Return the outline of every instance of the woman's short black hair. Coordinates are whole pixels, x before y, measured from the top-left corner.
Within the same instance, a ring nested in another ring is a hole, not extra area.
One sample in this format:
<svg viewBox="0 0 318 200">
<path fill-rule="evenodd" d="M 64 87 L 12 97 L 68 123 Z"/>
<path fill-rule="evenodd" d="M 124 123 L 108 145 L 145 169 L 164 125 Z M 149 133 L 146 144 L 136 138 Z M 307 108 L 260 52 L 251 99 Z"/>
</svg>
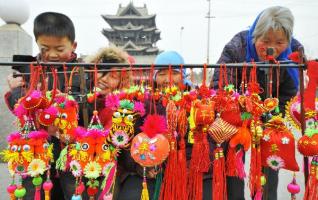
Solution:
<svg viewBox="0 0 318 200">
<path fill-rule="evenodd" d="M 63 14 L 54 12 L 44 12 L 37 16 L 34 21 L 34 35 L 36 40 L 37 40 L 39 36 L 43 35 L 59 37 L 67 37 L 73 43 L 75 40 L 75 30 L 74 25 L 71 19 L 67 16 Z"/>
</svg>

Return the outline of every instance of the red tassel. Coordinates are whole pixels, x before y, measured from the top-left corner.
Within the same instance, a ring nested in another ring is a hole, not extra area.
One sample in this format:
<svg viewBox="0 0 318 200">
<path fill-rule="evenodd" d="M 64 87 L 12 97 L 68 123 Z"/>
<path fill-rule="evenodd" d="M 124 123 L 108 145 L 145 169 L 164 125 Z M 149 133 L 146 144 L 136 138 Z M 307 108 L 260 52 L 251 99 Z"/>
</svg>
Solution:
<svg viewBox="0 0 318 200">
<path fill-rule="evenodd" d="M 159 198 L 161 200 L 169 199 L 174 200 L 176 200 L 176 190 L 177 190 L 176 186 L 177 186 L 175 173 L 177 168 L 177 159 L 176 142 L 174 138 L 172 142 L 170 142 L 170 144 L 171 148 L 168 159 L 164 175 L 164 178 L 162 182 L 160 195 Z"/>
<path fill-rule="evenodd" d="M 184 138 L 182 138 L 179 143 L 180 148 L 178 151 L 178 162 L 176 166 L 178 167 L 176 178 L 177 183 L 176 186 L 177 188 L 176 199 L 181 200 L 186 200 L 187 198 L 187 170 L 186 157 L 185 142 Z"/>
<path fill-rule="evenodd" d="M 226 163 L 226 174 L 227 176 L 238 177 L 243 180 L 246 176 L 245 169 L 244 170 L 243 156 L 244 152 L 242 148 L 241 148 L 237 151 L 236 152 L 235 148 L 229 147 L 227 154 Z"/>
<path fill-rule="evenodd" d="M 249 180 L 250 196 L 253 197 L 255 193 L 256 189 L 255 190 L 256 176 L 256 149 L 255 144 L 253 144 L 251 150 L 251 156 L 250 167 Z"/>
<path fill-rule="evenodd" d="M 304 198 L 303 200 L 318 200 L 318 179 L 318 163 L 317 165 L 318 158 L 316 157 L 314 157 L 311 163 L 310 170 L 310 175 L 308 180 L 306 184 L 306 186 Z"/>
<path fill-rule="evenodd" d="M 208 171 L 210 163 L 209 156 L 209 145 L 206 137 L 206 133 L 198 132 L 197 131 L 194 135 L 194 143 L 192 151 L 192 157 L 190 163 L 188 182 L 188 198 L 189 200 L 193 200 L 202 199 L 203 183 L 203 173 Z"/>
<path fill-rule="evenodd" d="M 226 175 L 229 176 L 235 177 L 239 175 L 238 174 L 236 163 L 237 165 L 236 158 L 236 152 L 235 147 L 233 148 L 229 146 L 227 154 L 226 165 Z"/>
<path fill-rule="evenodd" d="M 213 163 L 213 178 L 212 187 L 213 195 L 213 199 L 218 200 L 222 200 L 227 199 L 226 177 L 225 170 L 225 160 L 223 150 L 221 147 L 219 147 L 215 149 L 214 154 L 215 155 Z"/>
<path fill-rule="evenodd" d="M 187 200 L 187 174 L 186 151 L 186 147 L 185 140 L 184 138 L 187 131 L 187 125 L 188 123 L 186 110 L 182 108 L 178 114 L 178 132 L 180 136 L 179 147 L 177 154 L 178 161 L 176 167 L 177 165 L 178 169 L 176 172 L 176 187 L 177 189 L 176 194 L 176 198 L 179 200 Z"/>
<path fill-rule="evenodd" d="M 243 160 L 243 158 L 244 152 L 242 148 L 236 153 L 236 165 L 238 177 L 243 180 L 246 176 Z"/>
<path fill-rule="evenodd" d="M 34 195 L 34 200 L 41 200 L 41 186 L 36 186 L 35 197 Z"/>
<path fill-rule="evenodd" d="M 261 191 L 257 191 L 256 196 L 255 194 L 254 200 L 262 200 L 262 192 Z"/>
<path fill-rule="evenodd" d="M 176 137 L 177 117 L 176 107 L 173 101 L 169 101 L 166 108 L 166 113 L 168 130 L 169 134 L 168 135 L 170 139 L 170 151 L 162 183 L 161 188 L 159 199 L 162 200 L 169 199 L 174 200 L 178 198 L 176 198 L 177 190 L 177 181 L 175 173 L 177 168 L 178 161 L 177 154 L 177 142 L 175 138 Z M 158 124 L 158 120 L 154 120 L 154 124 Z"/>
<path fill-rule="evenodd" d="M 210 162 L 209 151 L 210 153 L 209 144 L 207 139 L 207 135 L 205 127 L 202 134 L 201 132 L 203 139 L 202 137 L 203 144 L 202 144 L 200 152 L 201 156 L 200 162 L 198 163 L 200 167 L 200 172 L 205 173 L 203 172 L 208 172 L 210 166 Z"/>
<path fill-rule="evenodd" d="M 261 168 L 262 170 L 261 161 L 261 154 L 259 145 L 254 144 L 252 145 L 251 158 L 250 169 L 249 180 L 250 194 L 252 198 L 258 192 L 262 191 L 261 180 L 262 173 Z"/>
</svg>

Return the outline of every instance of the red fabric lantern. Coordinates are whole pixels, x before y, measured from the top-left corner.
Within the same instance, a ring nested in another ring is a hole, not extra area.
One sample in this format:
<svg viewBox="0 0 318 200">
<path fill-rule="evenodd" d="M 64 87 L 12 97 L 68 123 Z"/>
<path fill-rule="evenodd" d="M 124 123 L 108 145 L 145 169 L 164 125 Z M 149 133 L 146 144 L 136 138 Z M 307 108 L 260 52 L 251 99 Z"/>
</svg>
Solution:
<svg viewBox="0 0 318 200">
<path fill-rule="evenodd" d="M 203 99 L 202 101 L 198 100 L 194 102 L 194 120 L 196 125 L 207 125 L 212 124 L 213 120 L 214 122 L 215 114 L 214 112 L 215 102 L 207 99 Z"/>
</svg>

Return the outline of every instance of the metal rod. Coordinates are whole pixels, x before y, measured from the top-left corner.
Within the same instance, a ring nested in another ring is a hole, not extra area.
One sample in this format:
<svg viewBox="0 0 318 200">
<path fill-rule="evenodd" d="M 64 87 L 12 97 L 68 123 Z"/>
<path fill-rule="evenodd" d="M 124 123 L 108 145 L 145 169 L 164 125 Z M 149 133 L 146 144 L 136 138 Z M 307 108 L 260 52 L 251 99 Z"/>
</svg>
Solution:
<svg viewBox="0 0 318 200">
<path fill-rule="evenodd" d="M 97 63 L 99 64 L 91 63 L 71 63 L 49 62 L 46 63 L 42 62 L 38 63 L 30 62 L 0 62 L 0 66 L 28 66 L 31 64 L 35 65 L 39 65 L 49 67 L 73 66 L 81 67 L 92 68 L 96 65 L 98 67 L 103 67 L 106 69 L 117 67 L 118 68 L 123 68 L 125 67 L 126 69 L 130 67 L 134 69 L 138 68 L 141 69 L 146 70 L 150 70 L 152 65 L 153 64 L 136 64 L 132 65 L 128 64 L 112 63 Z M 297 68 L 301 66 L 304 68 L 307 66 L 304 64 L 300 64 L 298 65 L 291 62 L 281 62 L 278 64 L 270 64 L 262 62 L 258 62 L 254 64 L 252 63 L 225 63 L 227 67 L 236 67 L 240 68 L 245 67 L 252 67 L 256 64 L 258 68 L 263 68 L 278 67 L 278 66 L 282 68 Z M 185 64 L 184 63 L 183 68 L 203 68 L 203 64 Z M 155 69 L 165 69 L 169 67 L 169 65 L 153 65 Z M 219 64 L 211 64 L 207 65 L 207 68 L 220 68 L 221 63 Z M 180 68 L 180 65 L 171 65 L 172 68 Z"/>
</svg>

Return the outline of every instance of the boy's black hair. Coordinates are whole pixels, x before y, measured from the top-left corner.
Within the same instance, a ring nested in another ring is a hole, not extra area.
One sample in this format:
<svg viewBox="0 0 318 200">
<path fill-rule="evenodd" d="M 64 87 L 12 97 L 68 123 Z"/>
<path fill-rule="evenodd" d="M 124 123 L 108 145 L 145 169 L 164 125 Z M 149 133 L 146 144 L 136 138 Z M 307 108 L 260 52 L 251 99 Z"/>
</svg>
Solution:
<svg viewBox="0 0 318 200">
<path fill-rule="evenodd" d="M 66 37 L 73 43 L 75 40 L 75 29 L 73 23 L 70 18 L 63 14 L 54 12 L 44 12 L 37 16 L 34 21 L 34 35 L 36 40 L 37 40 L 39 36 L 43 35 L 59 37 Z"/>
</svg>

